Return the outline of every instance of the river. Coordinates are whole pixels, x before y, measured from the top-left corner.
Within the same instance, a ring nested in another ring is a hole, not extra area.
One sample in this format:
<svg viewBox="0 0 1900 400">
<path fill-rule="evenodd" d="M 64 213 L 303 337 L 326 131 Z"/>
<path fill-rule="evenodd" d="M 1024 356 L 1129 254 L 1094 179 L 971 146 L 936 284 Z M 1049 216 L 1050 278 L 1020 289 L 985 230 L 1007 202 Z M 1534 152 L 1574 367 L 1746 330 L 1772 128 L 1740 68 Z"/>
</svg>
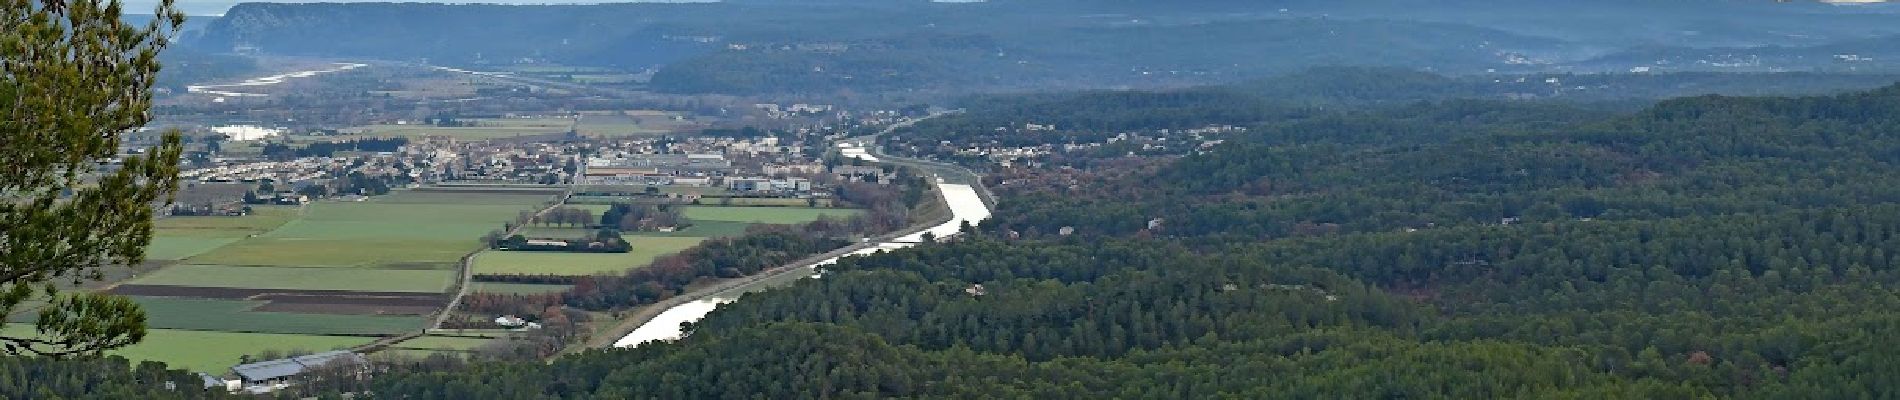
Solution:
<svg viewBox="0 0 1900 400">
<path fill-rule="evenodd" d="M 973 186 L 965 184 L 950 184 L 939 182 L 935 184 L 954 216 L 948 222 L 921 230 L 841 256 L 825 259 L 791 272 L 787 272 L 713 294 L 705 298 L 679 305 L 666 310 L 614 343 L 614 347 L 636 347 L 641 344 L 658 340 L 680 339 L 684 334 L 681 324 L 698 321 L 720 305 L 735 301 L 746 293 L 787 285 L 800 279 L 816 277 L 818 267 L 837 263 L 841 258 L 912 247 L 922 242 L 922 236 L 927 232 L 936 237 L 949 237 L 958 234 L 964 221 L 974 225 L 990 217 L 992 213 Z"/>
<path fill-rule="evenodd" d="M 233 88 L 266 86 L 279 84 L 293 78 L 305 78 L 327 73 L 332 73 L 346 71 L 367 66 L 367 64 L 355 63 L 335 63 L 334 67 L 325 69 L 300 71 L 254 78 L 231 84 L 203 85 L 192 85 L 187 87 L 188 92 L 195 93 L 203 93 L 218 96 L 220 100 L 225 97 L 265 97 L 269 94 L 233 91 L 225 89 Z"/>
</svg>

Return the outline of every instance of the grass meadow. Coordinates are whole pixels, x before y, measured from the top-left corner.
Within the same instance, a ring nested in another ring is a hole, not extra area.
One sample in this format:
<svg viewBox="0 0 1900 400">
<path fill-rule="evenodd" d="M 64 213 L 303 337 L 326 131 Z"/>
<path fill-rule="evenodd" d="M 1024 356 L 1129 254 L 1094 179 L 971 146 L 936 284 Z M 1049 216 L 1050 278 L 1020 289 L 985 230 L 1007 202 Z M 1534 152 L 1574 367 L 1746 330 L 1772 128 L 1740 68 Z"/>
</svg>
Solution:
<svg viewBox="0 0 1900 400">
<path fill-rule="evenodd" d="M 268 232 L 296 218 L 298 214 L 298 207 L 254 206 L 252 215 L 237 217 L 168 217 L 155 220 L 152 241 L 145 251 L 149 260 L 172 261 L 189 258 L 238 241 L 252 235 Z"/>
<path fill-rule="evenodd" d="M 189 264 L 170 266 L 144 275 L 129 282 L 133 284 L 298 290 L 348 290 L 361 291 L 437 293 L 446 291 L 456 277 L 454 271 L 446 269 L 430 270 L 397 269 L 258 266 L 238 266 Z"/>
<path fill-rule="evenodd" d="M 694 226 L 676 232 L 645 232 L 629 233 L 623 236 L 633 244 L 634 251 L 629 253 L 581 253 L 485 251 L 474 262 L 476 273 L 499 274 L 503 273 L 522 274 L 587 275 L 606 273 L 617 273 L 650 264 L 657 257 L 682 251 L 710 238 L 739 236 L 748 226 L 758 223 L 787 224 L 809 222 L 823 215 L 840 216 L 856 215 L 861 210 L 816 208 L 688 206 L 683 210 Z M 532 227 L 523 231 L 524 235 L 535 237 L 567 238 L 591 234 L 587 230 L 578 228 Z M 579 205 L 599 213 L 608 207 L 601 205 Z"/>
<path fill-rule="evenodd" d="M 370 337 L 291 334 L 227 332 L 166 329 L 148 329 L 142 342 L 106 353 L 121 356 L 136 362 L 149 360 L 166 362 L 170 368 L 178 368 L 218 375 L 227 372 L 230 367 L 239 363 L 240 356 L 257 354 L 270 350 L 287 351 L 300 350 L 316 352 L 348 348 L 369 343 L 374 339 Z M 6 334 L 15 336 L 35 334 L 31 325 L 9 324 L 3 329 Z"/>
<path fill-rule="evenodd" d="M 183 236 L 168 236 L 161 232 L 155 232 L 153 239 L 145 250 L 146 258 L 150 260 L 165 261 L 179 260 L 195 256 L 238 241 L 238 238 L 197 237 Z"/>
<path fill-rule="evenodd" d="M 628 253 L 575 253 L 553 252 L 487 251 L 478 255 L 474 263 L 476 273 L 497 274 L 502 273 L 525 274 L 586 275 L 605 273 L 616 273 L 647 265 L 659 256 L 675 253 L 698 244 L 706 239 L 702 237 L 655 237 L 627 236 L 634 249 Z"/>
<path fill-rule="evenodd" d="M 482 247 L 476 238 L 549 198 L 545 195 L 404 191 L 362 202 L 320 202 L 309 205 L 305 215 L 265 234 L 220 247 L 186 260 L 198 264 L 292 266 L 389 267 L 412 269 L 451 269 L 462 255 Z"/>
<path fill-rule="evenodd" d="M 111 352 L 135 361 L 163 361 L 171 367 L 222 375 L 238 363 L 241 356 L 258 354 L 268 350 L 289 351 L 299 350 L 317 352 L 348 348 L 369 343 L 374 339 L 369 337 L 290 334 L 225 332 L 158 329 L 149 329 L 145 338 L 141 343 Z"/>
</svg>

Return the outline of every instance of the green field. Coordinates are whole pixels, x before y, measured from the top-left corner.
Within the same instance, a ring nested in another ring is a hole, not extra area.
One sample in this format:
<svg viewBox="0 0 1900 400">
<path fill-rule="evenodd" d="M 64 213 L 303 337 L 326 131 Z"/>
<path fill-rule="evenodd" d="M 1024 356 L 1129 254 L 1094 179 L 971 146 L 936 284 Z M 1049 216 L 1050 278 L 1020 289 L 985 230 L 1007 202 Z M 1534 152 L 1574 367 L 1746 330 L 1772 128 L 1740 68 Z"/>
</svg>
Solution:
<svg viewBox="0 0 1900 400">
<path fill-rule="evenodd" d="M 374 338 L 364 337 L 200 331 L 164 329 L 147 329 L 145 337 L 140 343 L 107 353 L 124 357 L 136 362 L 149 360 L 166 362 L 169 367 L 219 375 L 228 371 L 229 367 L 238 364 L 240 356 L 258 354 L 268 350 L 288 351 L 297 350 L 316 352 L 348 348 L 369 343 Z M 5 334 L 15 336 L 34 335 L 33 326 L 9 323 L 4 329 Z"/>
<path fill-rule="evenodd" d="M 168 217 L 155 220 L 152 241 L 145 251 L 149 260 L 171 261 L 189 258 L 238 241 L 249 236 L 264 233 L 276 228 L 297 217 L 298 207 L 256 206 L 251 215 L 236 217 Z"/>
<path fill-rule="evenodd" d="M 268 350 L 291 351 L 296 350 L 316 352 L 348 348 L 369 343 L 373 338 L 361 337 L 263 333 L 251 333 L 150 329 L 141 343 L 111 352 L 135 361 L 149 360 L 166 362 L 170 367 L 217 374 L 226 373 L 231 366 L 238 364 L 240 356 L 257 354 Z"/>
<path fill-rule="evenodd" d="M 363 201 L 321 201 L 301 207 L 257 207 L 254 215 L 242 217 L 177 217 L 158 220 L 149 258 L 181 262 L 130 278 L 130 284 L 301 290 L 336 290 L 441 293 L 451 287 L 456 276 L 454 266 L 461 256 L 482 247 L 475 239 L 530 209 L 556 198 L 556 192 L 543 189 L 475 188 L 468 190 L 404 190 Z M 425 321 L 422 316 L 318 314 L 254 311 L 261 301 L 152 297 L 134 297 L 146 311 L 151 332 L 144 343 L 114 353 L 138 360 L 161 360 L 182 367 L 217 373 L 236 363 L 239 355 L 275 350 L 322 351 L 368 343 L 372 337 L 420 329 Z M 327 336 L 323 334 L 360 334 L 364 337 Z"/>
<path fill-rule="evenodd" d="M 437 293 L 446 291 L 456 277 L 453 270 L 350 269 L 343 268 L 200 265 L 174 265 L 147 274 L 131 281 L 132 284 L 248 288 L 273 289 L 340 290 Z"/>
<path fill-rule="evenodd" d="M 692 225 L 674 232 L 636 232 L 626 234 L 630 236 L 653 237 L 732 237 L 742 235 L 746 229 L 755 224 L 748 222 L 714 221 L 705 220 L 691 221 Z"/>
<path fill-rule="evenodd" d="M 253 206 L 253 214 L 239 217 L 171 217 L 161 218 L 154 221 L 154 230 L 166 233 L 187 236 L 216 237 L 242 237 L 249 234 L 267 232 L 297 217 L 299 208 L 292 206 Z"/>
<path fill-rule="evenodd" d="M 495 282 L 475 282 L 471 291 L 481 293 L 520 294 L 533 294 L 556 293 L 569 289 L 572 285 L 538 284 L 504 283 Z"/>
<path fill-rule="evenodd" d="M 261 301 L 154 297 L 132 296 L 147 315 L 149 328 L 271 333 L 369 335 L 392 334 L 420 329 L 425 321 L 419 316 L 335 315 L 250 311 L 267 302 Z"/>
<path fill-rule="evenodd" d="M 482 247 L 475 239 L 487 232 L 501 228 L 501 223 L 553 197 L 547 195 L 403 191 L 361 202 L 319 202 L 311 205 L 304 216 L 268 233 L 234 243 L 188 259 L 196 264 L 247 265 L 427 268 L 451 269 L 462 255 Z"/>
<path fill-rule="evenodd" d="M 462 351 L 471 350 L 496 340 L 492 338 L 461 337 L 451 336 L 435 336 L 431 335 L 415 338 L 398 343 L 392 347 L 402 349 L 427 350 L 441 350 Z"/>
<path fill-rule="evenodd" d="M 239 238 L 193 237 L 189 236 L 171 236 L 161 232 L 155 232 L 153 239 L 145 250 L 147 259 L 164 261 L 179 260 L 198 255 L 240 240 Z"/>
<path fill-rule="evenodd" d="M 552 274 L 561 275 L 587 275 L 603 273 L 617 273 L 649 264 L 654 258 L 689 248 L 706 239 L 701 237 L 652 237 L 630 236 L 629 240 L 635 249 L 628 253 L 586 253 L 486 251 L 476 257 L 474 264 L 476 273 Z"/>
<path fill-rule="evenodd" d="M 814 221 L 820 216 L 847 217 L 858 214 L 862 210 L 838 208 L 753 207 L 721 206 L 689 206 L 684 209 L 685 216 L 694 221 L 723 221 L 780 224 L 792 224 Z"/>
<path fill-rule="evenodd" d="M 372 359 L 376 359 L 386 357 L 392 357 L 398 359 L 404 359 L 417 360 L 426 359 L 432 356 L 441 355 L 464 357 L 470 353 L 464 351 L 442 350 L 427 350 L 396 348 L 389 348 L 377 352 L 373 354 Z"/>
</svg>

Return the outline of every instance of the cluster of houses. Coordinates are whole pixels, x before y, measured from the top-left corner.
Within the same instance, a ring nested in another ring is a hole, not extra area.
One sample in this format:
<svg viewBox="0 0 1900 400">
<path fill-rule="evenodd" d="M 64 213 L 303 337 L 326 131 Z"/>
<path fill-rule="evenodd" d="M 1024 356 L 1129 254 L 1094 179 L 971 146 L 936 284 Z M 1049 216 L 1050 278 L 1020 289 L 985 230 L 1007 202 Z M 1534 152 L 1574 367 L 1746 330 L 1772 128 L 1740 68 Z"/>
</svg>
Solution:
<svg viewBox="0 0 1900 400">
<path fill-rule="evenodd" d="M 207 183 L 253 183 L 265 181 L 278 182 L 305 182 L 333 178 L 337 171 L 348 172 L 354 163 L 352 158 L 336 157 L 307 157 L 286 161 L 273 161 L 245 158 L 216 158 L 211 160 L 212 166 L 181 171 L 179 179 Z"/>
<path fill-rule="evenodd" d="M 939 144 L 945 152 L 964 158 L 982 158 L 1004 167 L 1022 166 L 1039 167 L 1043 158 L 1063 153 L 1095 152 L 1109 146 L 1132 152 L 1180 154 L 1207 150 L 1224 142 L 1221 136 L 1248 131 L 1245 127 L 1229 125 L 1212 125 L 1204 127 L 1189 129 L 1161 129 L 1143 132 L 1123 132 L 1091 142 L 1074 142 L 1062 144 L 1041 144 L 1026 146 L 1007 146 L 995 142 L 958 144 L 946 141 Z M 1025 132 L 1055 130 L 1056 126 L 1031 123 L 1019 126 L 1001 127 L 994 128 L 1000 132 Z M 919 152 L 919 148 L 910 148 L 911 152 Z"/>
<path fill-rule="evenodd" d="M 721 154 L 639 154 L 618 152 L 587 159 L 578 183 L 601 185 L 656 185 L 711 186 L 715 178 L 723 177 L 735 171 L 733 163 Z"/>
<path fill-rule="evenodd" d="M 500 183 L 555 184 L 574 182 L 583 146 L 564 143 L 540 142 L 521 143 L 515 142 L 460 142 L 448 139 L 424 141 L 430 159 L 438 161 L 431 177 L 438 177 L 442 180 L 481 181 Z"/>
<path fill-rule="evenodd" d="M 822 115 L 833 111 L 834 107 L 830 105 L 819 105 L 798 103 L 798 104 L 785 105 L 766 103 L 756 104 L 753 106 L 765 113 L 768 118 L 777 119 Z"/>
<path fill-rule="evenodd" d="M 782 195 L 786 197 L 795 197 L 801 195 L 808 195 L 813 191 L 814 186 L 811 180 L 797 177 L 779 178 L 753 177 L 728 177 L 723 180 L 726 189 L 733 193 L 750 194 Z"/>
</svg>

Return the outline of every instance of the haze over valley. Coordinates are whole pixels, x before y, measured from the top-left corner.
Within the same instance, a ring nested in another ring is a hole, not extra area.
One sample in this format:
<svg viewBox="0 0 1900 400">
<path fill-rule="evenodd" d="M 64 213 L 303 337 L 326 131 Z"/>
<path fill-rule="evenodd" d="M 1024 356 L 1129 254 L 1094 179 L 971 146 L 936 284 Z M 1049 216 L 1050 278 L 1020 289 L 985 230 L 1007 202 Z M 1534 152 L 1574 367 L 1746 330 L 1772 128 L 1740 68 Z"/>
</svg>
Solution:
<svg viewBox="0 0 1900 400">
<path fill-rule="evenodd" d="M 758 0 L 527 4 L 30 1 L 7 2 L 0 23 L 0 332 L 0 398 L 632 399 L 771 398 L 1342 398 L 1786 399 L 1900 397 L 1900 315 L 1900 83 L 1900 6 L 1880 1 L 1606 0 L 996 0 L 982 1 Z"/>
</svg>

